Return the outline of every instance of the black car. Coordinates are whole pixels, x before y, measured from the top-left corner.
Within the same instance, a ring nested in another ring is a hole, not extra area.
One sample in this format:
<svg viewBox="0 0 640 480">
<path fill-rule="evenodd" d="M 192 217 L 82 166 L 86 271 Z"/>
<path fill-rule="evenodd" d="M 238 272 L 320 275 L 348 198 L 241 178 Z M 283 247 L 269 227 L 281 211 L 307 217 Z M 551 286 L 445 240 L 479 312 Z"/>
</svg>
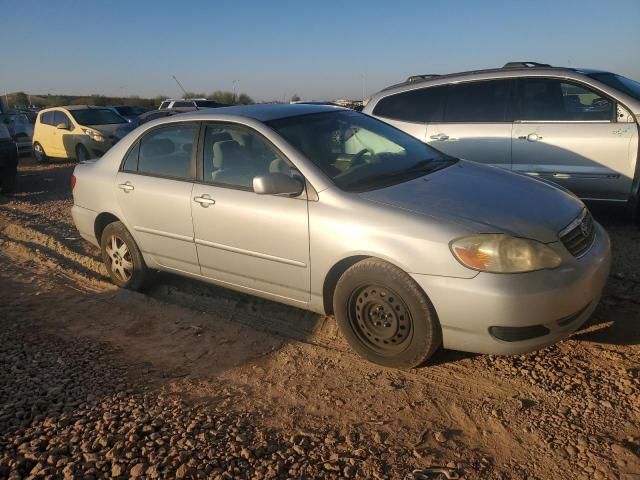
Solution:
<svg viewBox="0 0 640 480">
<path fill-rule="evenodd" d="M 4 124 L 0 124 L 0 193 L 6 195 L 14 193 L 15 178 L 17 173 L 18 157 L 18 148 L 8 129 Z"/>
</svg>

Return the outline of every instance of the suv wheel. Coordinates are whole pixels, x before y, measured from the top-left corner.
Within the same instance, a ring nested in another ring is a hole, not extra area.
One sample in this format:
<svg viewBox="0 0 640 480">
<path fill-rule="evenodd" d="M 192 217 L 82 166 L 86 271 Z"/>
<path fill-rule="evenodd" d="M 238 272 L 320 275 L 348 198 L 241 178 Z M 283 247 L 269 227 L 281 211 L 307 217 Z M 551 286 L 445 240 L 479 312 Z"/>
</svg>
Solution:
<svg viewBox="0 0 640 480">
<path fill-rule="evenodd" d="M 148 269 L 140 252 L 133 238 L 122 222 L 116 221 L 106 226 L 101 237 L 101 248 L 104 263 L 111 279 L 117 286 L 134 290 L 138 290 L 144 287 L 148 275 Z"/>
<path fill-rule="evenodd" d="M 339 279 L 334 297 L 334 313 L 341 330 L 354 351 L 370 361 L 387 367 L 410 368 L 422 365 L 437 349 L 441 343 L 441 329 L 433 306 L 421 288 L 404 272 L 393 265 L 378 259 L 366 259 L 350 267 Z"/>
</svg>

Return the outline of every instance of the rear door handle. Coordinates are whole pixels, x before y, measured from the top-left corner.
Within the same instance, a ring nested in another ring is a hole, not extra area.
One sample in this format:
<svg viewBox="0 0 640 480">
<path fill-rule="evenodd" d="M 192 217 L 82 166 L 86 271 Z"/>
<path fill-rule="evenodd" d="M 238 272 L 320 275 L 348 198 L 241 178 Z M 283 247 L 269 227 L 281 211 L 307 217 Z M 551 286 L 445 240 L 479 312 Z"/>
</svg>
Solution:
<svg viewBox="0 0 640 480">
<path fill-rule="evenodd" d="M 200 204 L 202 207 L 207 208 L 211 205 L 215 205 L 215 200 L 210 197 L 211 196 L 204 194 L 206 195 L 198 196 L 194 197 L 194 201 Z"/>
<path fill-rule="evenodd" d="M 434 140 L 445 141 L 443 140 L 448 140 L 450 137 L 447 135 L 443 133 L 439 133 L 441 134 L 432 135 L 430 138 Z"/>
<path fill-rule="evenodd" d="M 129 193 L 130 191 L 134 190 L 134 186 L 129 182 L 125 182 L 124 184 L 120 184 L 117 186 L 125 192 L 125 193 Z"/>
</svg>

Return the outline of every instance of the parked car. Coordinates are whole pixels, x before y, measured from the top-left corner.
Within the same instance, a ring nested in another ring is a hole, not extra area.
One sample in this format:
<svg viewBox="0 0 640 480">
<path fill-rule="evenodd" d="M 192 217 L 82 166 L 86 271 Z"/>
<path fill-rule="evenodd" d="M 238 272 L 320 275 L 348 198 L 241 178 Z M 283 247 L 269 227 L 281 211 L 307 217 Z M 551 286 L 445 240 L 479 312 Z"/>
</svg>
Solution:
<svg viewBox="0 0 640 480">
<path fill-rule="evenodd" d="M 218 108 L 228 106 L 228 105 L 205 99 L 167 99 L 161 103 L 159 109 L 155 110 L 151 110 L 139 116 L 138 121 L 138 126 L 156 119 L 171 116 L 181 113 L 185 113 L 210 108 Z"/>
<path fill-rule="evenodd" d="M 157 110 L 163 110 L 168 109 L 172 110 L 191 111 L 209 108 L 219 108 L 228 105 L 204 98 L 200 98 L 196 99 L 167 99 L 162 102 Z"/>
<path fill-rule="evenodd" d="M 134 128 L 125 118 L 106 107 L 80 106 L 66 106 L 45 109 L 40 111 L 36 121 L 33 138 L 33 150 L 37 161 L 43 161 L 49 158 L 74 159 L 78 161 L 83 161 L 101 156 Z"/>
<path fill-rule="evenodd" d="M 139 116 L 149 111 L 149 109 L 140 106 L 120 105 L 110 106 L 111 109 L 131 123 L 136 127 L 138 123 Z"/>
<path fill-rule="evenodd" d="M 18 157 L 18 148 L 6 125 L 0 122 L 0 193 L 7 195 L 14 193 L 15 178 L 17 173 Z"/>
<path fill-rule="evenodd" d="M 31 152 L 32 148 L 32 139 L 34 128 L 26 115 L 21 112 L 10 111 L 7 113 L 0 113 L 0 120 L 7 128 L 18 148 L 19 155 L 27 154 Z"/>
<path fill-rule="evenodd" d="M 640 176 L 638 121 L 640 117 L 640 83 L 610 72 L 595 70 L 558 67 L 530 62 L 511 62 L 502 68 L 444 75 L 419 75 L 381 91 L 372 98 L 363 111 L 387 122 L 450 155 L 551 180 L 571 190 L 583 199 L 622 203 L 637 211 L 639 200 Z"/>
<path fill-rule="evenodd" d="M 313 105 L 262 105 L 224 108 L 174 116 L 142 126 L 97 161 L 76 165 L 73 178 L 73 219 L 82 237 L 100 247 L 111 280 L 120 287 L 142 289 L 149 270 L 165 270 L 324 314 L 333 314 L 353 349 L 373 362 L 396 367 L 418 366 L 439 347 L 494 354 L 519 353 L 549 345 L 572 333 L 590 316 L 598 302 L 609 271 L 610 248 L 608 235 L 576 196 L 537 179 L 453 158 L 381 121 L 344 108 Z"/>
</svg>

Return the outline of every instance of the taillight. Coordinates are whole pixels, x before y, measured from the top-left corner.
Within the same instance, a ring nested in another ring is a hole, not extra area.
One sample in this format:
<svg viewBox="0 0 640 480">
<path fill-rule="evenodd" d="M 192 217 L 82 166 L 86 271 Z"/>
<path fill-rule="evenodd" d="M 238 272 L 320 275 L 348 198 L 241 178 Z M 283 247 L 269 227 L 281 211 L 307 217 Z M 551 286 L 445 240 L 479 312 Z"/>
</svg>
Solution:
<svg viewBox="0 0 640 480">
<path fill-rule="evenodd" d="M 72 175 L 71 180 L 71 190 L 73 191 L 74 188 L 76 184 L 76 176 L 74 175 Z"/>
</svg>

